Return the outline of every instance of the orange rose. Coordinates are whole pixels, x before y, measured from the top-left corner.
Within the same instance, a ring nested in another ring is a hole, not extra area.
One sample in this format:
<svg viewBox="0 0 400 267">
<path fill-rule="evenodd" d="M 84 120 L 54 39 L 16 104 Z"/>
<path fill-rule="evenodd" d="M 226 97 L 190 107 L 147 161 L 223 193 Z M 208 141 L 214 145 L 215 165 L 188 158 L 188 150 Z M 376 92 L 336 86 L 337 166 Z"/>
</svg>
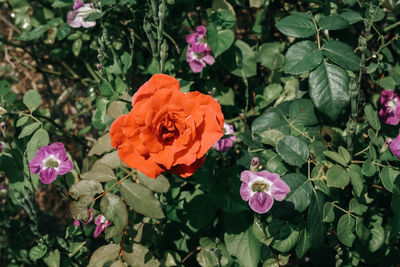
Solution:
<svg viewBox="0 0 400 267">
<path fill-rule="evenodd" d="M 198 92 L 184 93 L 180 91 L 179 82 L 173 77 L 163 74 L 154 74 L 151 79 L 141 86 L 132 99 L 132 109 L 128 115 L 124 115 L 115 120 L 111 126 L 110 133 L 112 146 L 118 149 L 118 154 L 121 160 L 132 168 L 138 169 L 149 177 L 155 178 L 161 173 L 167 171 L 185 177 L 192 175 L 204 162 L 206 153 L 223 135 L 223 126 L 224 120 L 219 103 L 211 97 Z"/>
</svg>

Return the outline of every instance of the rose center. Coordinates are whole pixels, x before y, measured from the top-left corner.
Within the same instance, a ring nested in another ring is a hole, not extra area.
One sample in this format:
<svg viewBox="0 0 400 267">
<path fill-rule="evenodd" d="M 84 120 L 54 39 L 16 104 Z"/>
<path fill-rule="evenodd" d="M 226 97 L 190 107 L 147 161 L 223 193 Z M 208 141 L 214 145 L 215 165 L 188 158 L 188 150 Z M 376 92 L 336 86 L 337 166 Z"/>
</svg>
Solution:
<svg viewBox="0 0 400 267">
<path fill-rule="evenodd" d="M 178 129 L 176 129 L 174 122 L 168 119 L 164 120 L 159 126 L 158 129 L 158 133 L 157 135 L 160 142 L 166 144 L 171 144 L 175 139 L 175 138 L 179 136 L 179 132 Z"/>
<path fill-rule="evenodd" d="M 268 191 L 269 189 L 269 185 L 265 183 L 261 183 L 257 182 L 252 185 L 252 191 L 255 192 L 261 192 Z"/>
<path fill-rule="evenodd" d="M 44 166 L 47 168 L 58 168 L 59 164 L 59 161 L 55 158 L 51 157 L 47 159 L 46 159 L 44 163 Z"/>
</svg>

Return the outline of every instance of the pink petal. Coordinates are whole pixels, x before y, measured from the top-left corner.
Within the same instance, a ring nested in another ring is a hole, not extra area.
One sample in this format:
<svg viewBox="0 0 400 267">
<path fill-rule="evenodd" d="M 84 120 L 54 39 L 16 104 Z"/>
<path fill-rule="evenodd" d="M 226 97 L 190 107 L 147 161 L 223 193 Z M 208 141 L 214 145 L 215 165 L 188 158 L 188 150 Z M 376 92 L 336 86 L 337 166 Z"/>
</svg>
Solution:
<svg viewBox="0 0 400 267">
<path fill-rule="evenodd" d="M 201 61 L 197 59 L 193 59 L 189 64 L 193 72 L 197 73 L 202 71 L 202 70 L 205 66 L 205 64 Z"/>
<path fill-rule="evenodd" d="M 270 196 L 265 192 L 256 192 L 251 197 L 249 201 L 249 205 L 251 209 L 260 214 L 265 213 L 270 210 L 274 202 L 273 198 Z"/>
<path fill-rule="evenodd" d="M 252 189 L 250 188 L 248 184 L 244 183 L 242 183 L 241 186 L 240 190 L 240 194 L 242 198 L 244 201 L 248 201 L 249 200 L 252 193 Z"/>
<path fill-rule="evenodd" d="M 255 173 L 248 170 L 246 170 L 242 172 L 240 176 L 240 180 L 244 183 L 248 184 L 253 181 L 257 178 L 257 175 Z"/>
<path fill-rule="evenodd" d="M 59 166 L 58 169 L 58 174 L 63 175 L 69 172 L 73 169 L 73 163 L 68 157 L 61 161 Z"/>
<path fill-rule="evenodd" d="M 393 154 L 398 158 L 400 159 L 400 134 L 393 140 L 392 141 L 390 145 L 390 149 Z"/>
<path fill-rule="evenodd" d="M 281 201 L 283 201 L 285 198 L 288 193 L 289 195 L 290 190 L 289 186 L 282 180 L 279 178 L 271 185 L 270 192 L 271 196 L 276 200 Z"/>
<path fill-rule="evenodd" d="M 39 175 L 40 179 L 41 182 L 45 184 L 49 184 L 53 182 L 57 177 L 57 171 L 53 168 L 47 168 L 45 169 L 40 171 Z"/>
</svg>

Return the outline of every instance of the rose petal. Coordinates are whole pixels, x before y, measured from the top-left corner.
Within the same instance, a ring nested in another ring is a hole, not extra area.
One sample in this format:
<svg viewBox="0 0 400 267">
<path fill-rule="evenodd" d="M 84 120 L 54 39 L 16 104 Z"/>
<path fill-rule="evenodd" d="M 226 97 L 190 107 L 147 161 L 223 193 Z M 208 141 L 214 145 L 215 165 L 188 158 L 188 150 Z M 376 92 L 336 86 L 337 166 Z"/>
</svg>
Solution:
<svg viewBox="0 0 400 267">
<path fill-rule="evenodd" d="M 184 178 L 191 176 L 198 168 L 202 166 L 205 160 L 205 157 L 201 157 L 203 158 L 198 159 L 193 163 L 190 165 L 181 164 L 173 167 L 170 171 L 172 173 L 180 176 Z"/>
<path fill-rule="evenodd" d="M 250 208 L 256 212 L 260 214 L 266 213 L 266 212 L 270 210 L 274 202 L 273 198 L 270 196 L 265 192 L 256 192 L 250 197 L 249 204 Z"/>
</svg>

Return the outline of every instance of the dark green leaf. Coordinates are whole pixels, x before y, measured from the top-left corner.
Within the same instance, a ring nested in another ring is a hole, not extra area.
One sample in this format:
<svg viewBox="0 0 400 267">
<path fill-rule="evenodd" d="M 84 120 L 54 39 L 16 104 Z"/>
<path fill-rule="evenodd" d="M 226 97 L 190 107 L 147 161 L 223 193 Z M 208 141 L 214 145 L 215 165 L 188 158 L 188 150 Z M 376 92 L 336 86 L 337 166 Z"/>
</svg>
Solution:
<svg viewBox="0 0 400 267">
<path fill-rule="evenodd" d="M 29 252 L 29 255 L 32 260 L 35 261 L 43 257 L 44 257 L 47 252 L 47 246 L 43 244 L 39 244 L 39 245 L 32 247 Z"/>
<path fill-rule="evenodd" d="M 286 182 L 290 189 L 290 193 L 286 196 L 285 201 L 293 204 L 295 210 L 299 212 L 303 212 L 307 208 L 311 202 L 312 196 L 313 190 L 312 192 L 312 187 L 310 183 L 306 177 L 300 174 L 294 173 L 284 175 L 281 179 Z"/>
<path fill-rule="evenodd" d="M 300 124 L 306 126 L 311 126 L 315 125 L 319 122 L 318 121 L 315 115 L 313 103 L 308 99 L 295 99 L 291 104 L 289 110 L 289 117 L 292 123 Z"/>
<path fill-rule="evenodd" d="M 318 191 L 314 193 L 315 197 L 314 197 L 309 209 L 306 226 L 306 231 L 308 235 L 310 241 L 313 246 L 318 246 L 324 240 L 326 233 L 325 225 L 322 220 L 323 220 L 324 195 Z"/>
<path fill-rule="evenodd" d="M 272 243 L 272 247 L 280 252 L 287 252 L 296 245 L 299 238 L 299 231 L 295 229 L 292 225 L 285 224 L 280 228 L 279 233 L 280 234 L 274 235 L 274 239 Z"/>
<path fill-rule="evenodd" d="M 289 164 L 297 166 L 302 166 L 307 160 L 309 156 L 309 151 L 308 147 L 300 138 L 293 136 L 286 136 L 279 140 L 279 141 L 276 148 L 278 153 L 282 158 L 285 161 Z"/>
<path fill-rule="evenodd" d="M 128 263 L 130 265 L 128 266 L 147 267 L 156 267 L 160 266 L 160 262 L 152 255 L 154 254 L 150 252 L 148 248 L 140 244 L 134 243 L 131 249 L 128 250 L 131 252 L 125 251 L 124 250 L 123 257 L 124 261 Z"/>
<path fill-rule="evenodd" d="M 103 188 L 100 182 L 99 182 L 92 180 L 82 180 L 72 185 L 69 192 L 70 192 L 71 197 L 75 199 L 79 199 L 81 196 L 86 195 L 94 196 L 103 192 Z"/>
<path fill-rule="evenodd" d="M 362 16 L 358 13 L 351 10 L 349 10 L 345 12 L 340 14 L 341 17 L 346 20 L 349 24 L 353 24 L 363 20 Z"/>
<path fill-rule="evenodd" d="M 242 77 L 244 73 L 248 78 L 256 75 L 257 73 L 257 60 L 254 52 L 248 44 L 243 41 L 239 40 L 237 40 L 234 45 L 236 49 L 235 59 L 237 67 L 237 68 L 232 71 L 233 74 L 237 76 Z"/>
<path fill-rule="evenodd" d="M 349 77 L 346 71 L 337 66 L 327 63 L 324 60 L 315 70 L 310 73 L 309 84 L 310 96 L 313 102 L 318 109 L 333 120 L 337 118 L 342 111 L 349 104 L 349 97 L 348 93 L 349 89 Z"/>
<path fill-rule="evenodd" d="M 71 32 L 71 29 L 67 23 L 62 23 L 64 24 L 61 24 L 57 31 L 57 38 L 58 40 L 62 40 L 68 36 Z"/>
<path fill-rule="evenodd" d="M 368 207 L 364 205 L 359 203 L 356 198 L 352 198 L 350 201 L 349 206 L 349 212 L 355 213 L 355 214 L 360 216 L 364 214 L 367 211 Z"/>
<path fill-rule="evenodd" d="M 31 161 L 35 155 L 38 150 L 42 147 L 49 144 L 49 135 L 46 130 L 42 129 L 40 129 L 35 132 L 30 140 L 27 144 L 27 157 L 28 161 Z"/>
<path fill-rule="evenodd" d="M 269 43 L 263 43 L 259 49 L 257 56 L 258 60 L 261 64 L 263 66 L 269 69 L 273 70 L 280 69 L 283 67 L 284 63 L 284 56 L 280 51 L 280 43 L 278 42 L 273 42 Z"/>
<path fill-rule="evenodd" d="M 363 163 L 362 168 L 362 172 L 365 176 L 369 177 L 373 176 L 376 172 L 376 167 L 372 162 L 371 158 L 369 158 Z"/>
<path fill-rule="evenodd" d="M 338 153 L 333 151 L 323 151 L 323 154 L 327 157 L 340 164 L 345 167 L 347 166 L 347 162 L 346 162 L 345 158 Z"/>
<path fill-rule="evenodd" d="M 277 29 L 283 33 L 284 34 L 288 36 L 299 38 L 306 38 L 311 36 L 315 34 L 316 32 L 316 28 L 314 24 L 311 19 L 304 16 L 300 16 L 297 14 L 293 14 L 295 15 L 288 16 L 280 20 L 276 25 Z"/>
<path fill-rule="evenodd" d="M 44 261 L 48 267 L 59 267 L 60 265 L 60 253 L 58 249 L 57 249 L 50 251 L 46 257 L 44 257 Z"/>
<path fill-rule="evenodd" d="M 149 189 L 154 192 L 161 193 L 165 193 L 169 190 L 170 184 L 168 180 L 164 175 L 160 175 L 155 178 L 155 179 L 147 177 L 147 176 L 142 173 L 138 171 L 137 176 L 139 183 L 143 185 Z"/>
<path fill-rule="evenodd" d="M 286 134 L 290 133 L 289 125 L 288 124 L 278 112 L 269 110 L 266 110 L 264 113 L 254 120 L 252 124 L 251 129 L 253 132 L 258 133 L 265 131 L 272 128 L 272 129 L 276 129 Z"/>
<path fill-rule="evenodd" d="M 106 97 L 109 97 L 114 95 L 114 91 L 110 83 L 106 80 L 102 80 L 100 83 L 99 88 L 101 94 Z"/>
<path fill-rule="evenodd" d="M 373 253 L 377 251 L 383 246 L 385 239 L 385 232 L 383 227 L 381 226 L 377 226 L 370 230 L 371 235 L 371 239 L 369 240 L 368 247 L 369 251 Z"/>
<path fill-rule="evenodd" d="M 131 207 L 136 211 L 146 216 L 151 218 L 158 219 L 165 218 L 159 200 L 155 198 L 152 192 L 148 189 L 142 185 L 134 183 L 128 180 L 124 180 L 120 185 L 120 189 L 122 197 L 128 204 Z"/>
<path fill-rule="evenodd" d="M 231 29 L 220 30 L 218 31 L 215 27 L 211 26 L 209 26 L 207 30 L 207 41 L 215 57 L 217 57 L 224 52 L 230 48 L 234 41 L 235 37 L 234 38 L 234 34 Z"/>
<path fill-rule="evenodd" d="M 72 47 L 72 51 L 75 57 L 78 57 L 81 51 L 81 50 L 83 43 L 82 39 L 78 38 L 80 39 L 76 39 L 73 43 Z"/>
<path fill-rule="evenodd" d="M 23 41 L 32 41 L 39 38 L 46 32 L 47 32 L 50 27 L 49 25 L 41 25 L 29 32 L 24 32 L 19 36 L 17 38 L 18 40 Z"/>
<path fill-rule="evenodd" d="M 351 164 L 348 169 L 349 174 L 351 179 L 351 183 L 353 187 L 353 190 L 358 197 L 362 195 L 361 194 L 363 189 L 363 187 L 362 170 L 360 166 L 353 164 Z"/>
<path fill-rule="evenodd" d="M 311 247 L 312 245 L 308 237 L 307 233 L 305 229 L 304 229 L 300 232 L 300 236 L 297 245 L 295 249 L 296 254 L 298 258 L 303 258 L 303 257 L 308 251 Z"/>
<path fill-rule="evenodd" d="M 368 105 L 365 105 L 364 110 L 366 117 L 371 126 L 376 130 L 380 130 L 381 128 L 380 122 L 379 121 L 377 112 L 376 112 L 370 104 L 366 104 Z"/>
<path fill-rule="evenodd" d="M 313 69 L 319 65 L 323 59 L 322 51 L 318 49 L 317 45 L 313 42 L 307 40 L 307 41 L 298 42 L 290 47 L 287 52 L 285 56 L 285 61 L 284 72 L 291 74 L 301 74 L 305 72 L 309 71 Z"/>
<path fill-rule="evenodd" d="M 318 25 L 323 29 L 332 30 L 338 30 L 347 28 L 349 25 L 348 21 L 338 15 L 335 15 L 331 16 L 327 16 L 322 18 L 318 21 Z"/>
<path fill-rule="evenodd" d="M 322 50 L 323 54 L 341 67 L 345 69 L 356 71 L 360 70 L 360 65 L 361 59 L 354 53 L 352 48 L 348 45 L 342 42 L 334 40 L 329 40 L 323 45 Z"/>
<path fill-rule="evenodd" d="M 96 162 L 93 166 L 91 170 L 82 174 L 81 173 L 81 178 L 85 180 L 93 180 L 99 182 L 108 182 L 116 180 L 114 173 L 112 169 L 112 168 L 105 164 L 98 162 Z"/>
<path fill-rule="evenodd" d="M 334 207 L 331 202 L 327 202 L 324 204 L 323 213 L 323 222 L 333 222 L 335 217 L 334 208 Z"/>
</svg>

